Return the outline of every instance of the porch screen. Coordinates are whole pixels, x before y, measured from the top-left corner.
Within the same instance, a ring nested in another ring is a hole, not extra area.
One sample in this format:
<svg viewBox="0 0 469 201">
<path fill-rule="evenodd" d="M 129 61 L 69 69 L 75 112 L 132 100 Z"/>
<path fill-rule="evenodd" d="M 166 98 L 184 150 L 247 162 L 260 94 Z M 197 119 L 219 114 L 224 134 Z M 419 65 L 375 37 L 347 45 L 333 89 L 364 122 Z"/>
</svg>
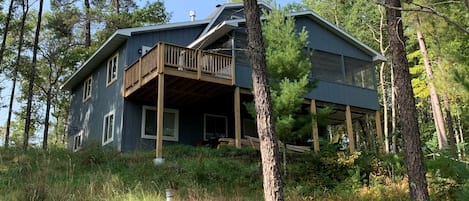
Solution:
<svg viewBox="0 0 469 201">
<path fill-rule="evenodd" d="M 313 78 L 321 80 L 342 83 L 344 82 L 344 75 L 342 69 L 342 60 L 340 55 L 324 52 L 325 51 L 313 50 L 312 56 Z"/>
<path fill-rule="evenodd" d="M 346 76 L 346 83 L 352 85 L 364 88 L 373 89 L 375 88 L 374 75 L 374 70 L 373 66 L 371 62 L 361 60 L 348 57 L 344 57 L 345 68 Z"/>
</svg>

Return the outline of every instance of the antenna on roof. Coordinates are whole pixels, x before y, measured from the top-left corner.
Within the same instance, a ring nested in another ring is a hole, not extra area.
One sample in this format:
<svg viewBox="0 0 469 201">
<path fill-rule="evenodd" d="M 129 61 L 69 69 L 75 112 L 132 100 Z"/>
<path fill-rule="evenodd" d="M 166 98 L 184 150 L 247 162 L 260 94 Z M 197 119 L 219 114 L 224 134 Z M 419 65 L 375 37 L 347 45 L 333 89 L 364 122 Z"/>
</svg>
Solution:
<svg viewBox="0 0 469 201">
<path fill-rule="evenodd" d="M 190 10 L 189 13 L 190 18 L 192 22 L 195 21 L 196 13 L 194 10 Z"/>
</svg>

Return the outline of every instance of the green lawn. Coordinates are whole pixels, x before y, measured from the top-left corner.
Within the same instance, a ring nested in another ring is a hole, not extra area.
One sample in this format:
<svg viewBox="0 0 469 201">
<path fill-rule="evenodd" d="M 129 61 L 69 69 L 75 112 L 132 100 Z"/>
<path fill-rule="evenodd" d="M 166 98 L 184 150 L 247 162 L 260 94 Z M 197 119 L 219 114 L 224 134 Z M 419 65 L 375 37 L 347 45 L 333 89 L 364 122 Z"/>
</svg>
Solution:
<svg viewBox="0 0 469 201">
<path fill-rule="evenodd" d="M 71 153 L 64 149 L 54 148 L 46 152 L 39 149 L 31 149 L 25 153 L 19 149 L 0 149 L 0 200 L 61 200 L 165 200 L 165 190 L 169 188 L 173 189 L 174 200 L 262 200 L 262 178 L 260 156 L 257 150 L 228 148 L 218 149 L 176 145 L 164 147 L 165 163 L 159 166 L 153 165 L 154 152 L 119 153 L 90 146 L 77 153 Z M 283 181 L 286 200 L 408 200 L 407 185 L 401 158 L 396 155 L 377 157 L 372 154 L 356 154 L 348 156 L 342 153 L 324 152 L 319 156 L 311 154 L 288 154 L 288 174 Z M 439 176 L 438 179 L 428 178 L 436 190 L 430 189 L 434 199 L 442 198 L 456 201 L 459 196 L 465 196 L 464 186 L 468 180 L 457 181 Z M 440 190 L 443 185 L 446 189 Z"/>
</svg>

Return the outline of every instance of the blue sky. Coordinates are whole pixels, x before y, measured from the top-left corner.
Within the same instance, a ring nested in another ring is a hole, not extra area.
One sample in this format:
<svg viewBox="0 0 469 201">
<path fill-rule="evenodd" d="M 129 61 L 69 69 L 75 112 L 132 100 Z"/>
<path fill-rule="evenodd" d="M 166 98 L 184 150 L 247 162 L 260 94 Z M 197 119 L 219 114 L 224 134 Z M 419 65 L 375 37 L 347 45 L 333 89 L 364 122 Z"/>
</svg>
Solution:
<svg viewBox="0 0 469 201">
<path fill-rule="evenodd" d="M 208 16 L 214 11 L 217 4 L 224 4 L 227 0 L 163 0 L 167 11 L 172 13 L 172 17 L 171 22 L 175 22 L 188 21 L 190 20 L 189 13 L 190 10 L 194 10 L 196 13 L 196 19 L 204 19 Z M 276 0 L 277 4 L 283 6 L 289 3 L 294 3 L 292 2 L 300 3 L 302 0 Z"/>
</svg>

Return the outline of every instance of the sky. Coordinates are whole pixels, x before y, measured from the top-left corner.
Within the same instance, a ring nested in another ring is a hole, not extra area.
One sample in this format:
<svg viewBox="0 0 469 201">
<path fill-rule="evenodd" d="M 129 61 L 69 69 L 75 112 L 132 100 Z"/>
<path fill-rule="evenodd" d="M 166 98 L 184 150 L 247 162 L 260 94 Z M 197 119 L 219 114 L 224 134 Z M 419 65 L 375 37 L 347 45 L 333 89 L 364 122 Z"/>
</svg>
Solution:
<svg viewBox="0 0 469 201">
<path fill-rule="evenodd" d="M 190 10 L 194 10 L 196 13 L 196 20 L 200 20 L 204 19 L 208 16 L 214 11 L 217 4 L 224 4 L 228 0 L 164 0 L 165 7 L 168 12 L 172 13 L 171 23 L 172 22 L 190 21 L 189 12 Z M 276 1 L 281 7 L 289 3 L 294 3 L 292 2 L 300 3 L 302 0 L 278 0 Z"/>
</svg>

